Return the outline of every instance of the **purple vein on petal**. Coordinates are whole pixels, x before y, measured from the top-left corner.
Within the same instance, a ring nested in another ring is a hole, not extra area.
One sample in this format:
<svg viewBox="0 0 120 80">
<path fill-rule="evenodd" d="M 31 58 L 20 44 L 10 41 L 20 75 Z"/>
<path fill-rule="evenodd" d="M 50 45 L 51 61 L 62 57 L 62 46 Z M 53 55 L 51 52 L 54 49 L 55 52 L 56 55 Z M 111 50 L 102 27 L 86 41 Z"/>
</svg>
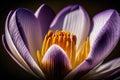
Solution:
<svg viewBox="0 0 120 80">
<path fill-rule="evenodd" d="M 71 64 L 69 59 L 64 50 L 57 45 L 55 44 L 51 46 L 47 51 L 42 60 L 43 71 L 44 71 L 46 76 L 48 80 L 63 80 L 64 76 L 68 73 L 69 73 L 70 70 L 71 72 Z"/>
<path fill-rule="evenodd" d="M 20 34 L 18 29 L 18 25 L 16 23 L 16 12 L 18 11 L 14 12 L 14 13 L 10 19 L 9 24 L 9 31 L 14 44 L 16 47 L 18 51 L 22 57 L 33 71 L 34 72 L 41 78 L 45 77 L 44 76 L 43 72 L 41 70 L 37 64 L 34 60 L 32 56 L 31 56 L 29 51 L 26 46 Z"/>
<path fill-rule="evenodd" d="M 93 69 L 84 76 L 82 78 L 83 80 L 86 79 L 108 79 L 116 74 L 120 72 L 120 57 L 115 59 L 114 59 L 106 63 L 102 64 L 98 67 Z"/>
<path fill-rule="evenodd" d="M 73 5 L 72 9 L 73 7 L 73 11 L 71 8 L 71 11 L 67 14 L 64 16 L 63 28 L 62 29 L 71 33 L 75 35 L 76 35 L 77 39 L 76 46 L 76 52 L 80 52 L 78 51 L 82 48 L 81 47 L 88 36 L 90 27 L 90 20 L 86 10 L 81 6 L 80 5 L 76 5 L 75 8 Z"/>
<path fill-rule="evenodd" d="M 13 55 L 15 59 L 19 62 L 20 62 L 20 64 L 28 70 L 30 71 L 28 72 L 30 72 L 34 75 L 35 75 L 28 65 L 27 64 L 21 56 L 15 46 L 11 38 L 9 31 L 8 32 L 9 22 L 10 21 L 12 14 L 13 16 L 13 11 L 11 11 L 8 15 L 6 20 L 5 29 L 5 34 L 6 46 L 7 44 L 12 54 L 10 55 Z"/>
<path fill-rule="evenodd" d="M 45 38 L 44 37 L 48 31 L 49 29 L 49 27 L 52 21 L 55 16 L 55 14 L 53 10 L 48 6 L 46 4 L 42 4 L 37 10 L 35 13 L 35 15 L 37 18 L 40 24 L 40 26 L 42 30 L 42 34 L 43 36 L 41 37 Z"/>
<path fill-rule="evenodd" d="M 37 54 L 35 54 L 37 50 L 41 50 L 42 42 L 43 38 L 42 40 L 42 35 L 41 28 L 39 22 L 32 12 L 26 9 L 20 8 L 16 10 L 15 17 L 16 23 L 21 36 L 27 48 L 29 49 L 30 53 L 35 61 L 37 62 L 36 55 Z M 27 46 L 28 43 L 28 48 Z M 27 38 L 27 42 L 26 40 Z"/>
<path fill-rule="evenodd" d="M 94 24 L 93 29 L 93 30 L 90 35 L 90 43 L 91 41 L 90 46 L 91 48 L 89 58 L 90 56 L 93 60 L 94 65 L 99 63 L 99 61 L 104 60 L 111 52 L 114 48 L 118 42 L 120 37 L 120 18 L 119 13 L 115 10 L 109 9 L 111 10 L 107 10 L 100 13 L 96 15 L 93 19 Z"/>
<path fill-rule="evenodd" d="M 84 75 L 86 73 L 102 61 L 107 57 L 116 45 L 120 37 L 120 17 L 117 11 L 113 10 L 107 10 L 103 12 L 102 12 L 98 14 L 97 14 L 95 18 L 93 18 L 94 20 L 94 26 L 92 31 L 90 35 L 90 52 L 87 59 L 84 61 L 79 65 L 72 71 L 66 76 L 66 79 L 79 79 L 81 75 Z M 99 29 L 97 28 L 102 27 Z M 98 30 L 100 31 L 97 31 Z"/>
<path fill-rule="evenodd" d="M 13 54 L 12 56 L 12 53 L 9 48 L 5 39 L 5 37 L 6 36 L 2 35 L 2 42 L 5 49 L 12 59 L 22 68 L 28 72 L 30 71 L 24 67 L 14 56 Z"/>
<path fill-rule="evenodd" d="M 5 49 L 12 59 L 22 68 L 26 71 L 30 73 L 31 74 L 32 74 L 37 77 L 38 77 L 28 66 L 25 62 L 23 62 L 27 65 L 25 65 L 22 63 L 20 62 L 23 60 L 19 61 L 18 58 L 16 58 L 12 52 L 10 50 L 7 44 L 5 37 L 5 35 L 2 35 L 2 42 Z"/>
<path fill-rule="evenodd" d="M 58 29 L 58 30 L 62 30 L 64 19 L 65 15 L 69 13 L 71 11 L 73 11 L 77 9 L 78 7 L 78 5 L 71 5 L 61 10 L 56 16 L 50 26 L 50 28 L 54 31 Z"/>
</svg>

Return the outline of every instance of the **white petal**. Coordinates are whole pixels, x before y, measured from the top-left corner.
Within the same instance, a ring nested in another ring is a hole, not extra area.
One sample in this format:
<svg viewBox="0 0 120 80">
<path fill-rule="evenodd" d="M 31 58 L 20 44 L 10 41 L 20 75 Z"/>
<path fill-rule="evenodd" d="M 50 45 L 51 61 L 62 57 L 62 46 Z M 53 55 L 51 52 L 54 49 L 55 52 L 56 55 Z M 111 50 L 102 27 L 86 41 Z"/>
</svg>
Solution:
<svg viewBox="0 0 120 80">
<path fill-rule="evenodd" d="M 71 32 L 71 33 L 76 35 L 77 36 L 77 40 L 76 47 L 78 51 L 80 49 L 82 45 L 89 33 L 90 26 L 90 22 L 89 17 L 86 11 L 80 6 L 77 7 L 79 8 L 75 10 L 70 12 L 66 15 L 64 19 L 63 30 L 65 30 Z"/>
</svg>

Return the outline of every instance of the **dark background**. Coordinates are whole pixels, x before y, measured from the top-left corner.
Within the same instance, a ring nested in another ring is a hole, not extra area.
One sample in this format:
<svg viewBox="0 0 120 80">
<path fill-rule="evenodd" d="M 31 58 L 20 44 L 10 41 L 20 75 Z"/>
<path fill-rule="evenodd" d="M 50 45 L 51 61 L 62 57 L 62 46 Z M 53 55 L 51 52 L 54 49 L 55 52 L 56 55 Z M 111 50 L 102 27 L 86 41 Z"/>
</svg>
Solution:
<svg viewBox="0 0 120 80">
<path fill-rule="evenodd" d="M 4 32 L 5 18 L 6 20 L 7 14 L 8 14 L 10 10 L 14 10 L 21 7 L 27 8 L 34 12 L 35 12 L 35 11 L 41 4 L 45 3 L 51 7 L 55 12 L 56 13 L 60 11 L 60 10 L 66 6 L 70 5 L 71 4 L 79 4 L 84 7 L 87 11 L 91 19 L 92 19 L 93 16 L 98 13 L 104 10 L 109 9 L 116 9 L 120 14 L 120 4 L 119 0 L 111 0 L 113 1 L 105 0 L 101 1 L 95 0 L 59 0 L 61 1 L 53 0 L 46 1 L 42 0 L 44 1 L 36 0 L 6 0 L 2 1 L 2 0 L 0 2 L 0 38 Z M 0 80 L 14 80 L 12 79 L 17 80 L 38 80 L 38 79 L 25 71 L 15 63 L 12 59 L 7 53 L 4 49 L 2 45 L 2 41 L 1 40 L 0 47 Z M 115 57 L 120 57 L 120 39 L 119 42 L 116 47 L 109 56 L 110 57 L 106 59 L 105 62 L 110 60 L 114 58 Z M 116 77 L 115 75 L 114 78 Z"/>
</svg>

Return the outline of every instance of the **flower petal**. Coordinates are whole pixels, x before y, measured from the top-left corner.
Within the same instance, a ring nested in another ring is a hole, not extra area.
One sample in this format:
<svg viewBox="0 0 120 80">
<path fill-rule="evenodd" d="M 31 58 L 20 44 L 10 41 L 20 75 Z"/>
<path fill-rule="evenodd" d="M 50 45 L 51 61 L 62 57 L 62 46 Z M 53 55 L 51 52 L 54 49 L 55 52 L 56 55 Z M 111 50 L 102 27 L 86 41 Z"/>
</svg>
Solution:
<svg viewBox="0 0 120 80">
<path fill-rule="evenodd" d="M 105 59 L 111 52 L 114 48 L 118 42 L 120 37 L 120 18 L 119 13 L 115 10 L 109 9 L 111 10 L 107 10 L 100 13 L 93 18 L 93 20 L 94 24 L 93 29 L 90 35 L 90 45 L 91 49 L 89 54 L 89 58 L 91 58 L 93 62 L 92 61 L 93 65 L 94 66 L 100 62 L 101 61 Z"/>
<path fill-rule="evenodd" d="M 55 16 L 55 14 L 53 10 L 48 6 L 46 4 L 42 4 L 35 13 L 35 15 L 37 18 L 39 20 L 42 31 L 42 35 L 44 35 L 41 37 L 45 38 L 44 37 L 48 31 L 49 29 L 49 27 L 52 21 Z"/>
<path fill-rule="evenodd" d="M 120 72 L 120 58 L 116 58 L 116 59 L 110 61 L 106 63 L 101 65 L 97 68 L 93 69 L 82 78 L 83 80 L 85 79 L 89 80 L 87 79 L 106 79 L 112 76 L 113 76 L 119 72 Z"/>
<path fill-rule="evenodd" d="M 66 31 L 70 31 L 69 32 L 76 35 L 77 36 L 77 40 L 76 47 L 79 51 L 81 47 L 87 37 L 89 33 L 90 26 L 90 22 L 89 17 L 87 13 L 81 6 L 77 5 L 71 7 L 69 7 L 71 8 L 67 7 L 69 11 L 65 12 L 66 10 L 66 8 L 61 11 L 58 15 L 60 16 L 60 19 L 57 17 L 58 19 L 58 21 L 56 23 L 56 25 L 53 26 L 59 26 L 59 27 L 62 26 L 62 29 Z M 60 22 L 61 19 L 61 21 L 64 21 L 61 23 L 58 24 L 60 25 L 57 25 L 57 23 L 58 22 Z M 62 15 L 62 19 L 61 17 Z"/>
<path fill-rule="evenodd" d="M 26 71 L 30 73 L 31 74 L 32 74 L 37 77 L 38 77 L 30 68 L 27 64 L 23 59 L 23 57 L 21 60 L 21 57 L 16 57 L 14 54 L 14 52 L 13 54 L 7 44 L 5 37 L 5 35 L 2 35 L 2 42 L 5 49 L 11 58 L 22 68 Z M 15 53 L 16 54 L 17 56 L 17 53 Z M 19 56 L 20 55 L 18 55 L 18 56 Z"/>
<path fill-rule="evenodd" d="M 67 7 L 60 11 L 56 16 L 50 26 L 50 28 L 54 31 L 58 30 L 62 30 L 63 23 L 65 15 L 69 13 L 72 9 L 73 6 L 71 5 Z"/>
<path fill-rule="evenodd" d="M 41 77 L 42 79 L 44 76 L 44 75 L 40 68 L 39 67 L 30 54 L 30 53 L 25 43 L 23 38 L 25 37 L 23 35 L 21 38 L 21 34 L 24 35 L 24 33 L 21 33 L 20 35 L 20 31 L 17 24 L 16 19 L 16 10 L 10 18 L 8 22 L 8 26 L 6 26 L 6 31 L 5 35 L 6 33 L 5 37 L 6 35 L 6 40 L 8 40 L 8 43 L 6 44 L 10 45 L 12 42 L 13 40 L 13 44 L 11 44 L 15 46 L 17 50 L 15 51 L 19 51 L 18 52 L 26 62 L 34 73 L 38 75 L 37 76 Z M 16 49 L 14 47 L 11 49 Z M 11 37 L 11 41 L 10 39 Z"/>
<path fill-rule="evenodd" d="M 93 30 L 92 31 L 90 35 L 90 48 L 91 48 L 88 58 L 79 65 L 71 72 L 70 72 L 66 78 L 73 79 L 78 79 L 87 72 L 98 64 L 108 56 L 112 50 L 116 45 L 119 39 L 120 35 L 120 17 L 118 13 L 116 12 L 118 11 L 112 10 L 108 10 L 103 12 L 102 12 L 97 15 L 93 18 L 94 24 Z"/>
<path fill-rule="evenodd" d="M 19 62 L 18 61 L 12 54 L 12 53 L 9 48 L 6 41 L 5 36 L 6 35 L 2 35 L 2 42 L 5 49 L 10 56 L 20 67 L 29 72 L 30 72 L 27 68 L 23 67 L 25 66 L 23 65 Z"/>
<path fill-rule="evenodd" d="M 15 61 L 16 62 L 24 69 L 29 72 L 30 72 L 35 75 L 28 65 L 21 56 L 15 46 L 12 40 L 9 32 L 8 29 L 9 24 L 8 24 L 10 19 L 14 12 L 12 11 L 11 10 L 7 17 L 6 21 L 5 30 L 5 37 L 4 34 L 2 38 L 3 44 L 6 50 L 9 54 Z"/>
<path fill-rule="evenodd" d="M 88 35 L 90 27 L 90 22 L 87 12 L 80 6 L 79 5 L 77 9 L 76 7 L 76 10 L 69 12 L 65 17 L 63 25 L 63 30 L 68 31 L 73 34 L 75 34 L 77 38 L 77 42 L 76 45 L 77 51 L 80 50 L 80 49 L 82 45 L 86 39 Z"/>
<path fill-rule="evenodd" d="M 37 62 L 36 55 L 37 54 L 35 54 L 37 50 L 41 50 L 42 42 L 42 35 L 41 28 L 39 22 L 36 18 L 32 12 L 26 9 L 20 8 L 21 9 L 17 9 L 15 12 L 13 17 L 14 17 L 13 21 L 10 23 L 12 24 L 14 20 L 15 22 L 16 20 L 15 24 L 17 24 L 17 26 L 21 35 L 21 36 L 24 41 L 26 45 L 29 49 L 32 56 L 35 61 Z"/>
<path fill-rule="evenodd" d="M 57 45 L 55 44 L 51 46 L 48 50 L 44 56 L 42 60 L 42 65 L 44 73 L 45 71 L 46 77 L 47 79 L 51 80 L 55 79 L 53 80 L 63 80 L 64 76 L 69 72 L 71 68 L 71 64 L 68 57 L 64 51 L 62 51 L 64 50 Z"/>
</svg>

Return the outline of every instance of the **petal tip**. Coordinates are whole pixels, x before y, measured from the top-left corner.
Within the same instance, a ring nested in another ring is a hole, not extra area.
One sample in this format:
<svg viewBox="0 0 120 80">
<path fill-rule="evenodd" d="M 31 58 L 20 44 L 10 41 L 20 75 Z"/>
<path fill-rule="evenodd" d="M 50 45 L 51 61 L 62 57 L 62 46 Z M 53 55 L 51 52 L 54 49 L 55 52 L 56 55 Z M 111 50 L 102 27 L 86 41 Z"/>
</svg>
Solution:
<svg viewBox="0 0 120 80">
<path fill-rule="evenodd" d="M 42 66 L 43 70 L 46 75 L 46 78 L 50 80 L 54 80 L 52 79 L 56 80 L 60 80 L 58 79 L 62 80 L 63 80 L 63 79 L 66 75 L 66 74 L 70 72 L 71 68 L 70 60 L 68 58 L 64 51 L 57 45 L 52 45 L 48 50 L 44 56 L 42 60 Z"/>
<path fill-rule="evenodd" d="M 69 66 L 70 70 L 71 68 L 71 64 L 69 59 L 64 50 L 59 46 L 55 44 L 53 44 L 47 51 L 42 60 L 42 64 L 43 63 L 47 61 L 50 62 L 48 61 L 53 61 L 54 63 L 54 60 L 58 60 L 61 59 L 60 63 L 63 62 L 65 64 L 63 65 Z M 55 56 L 56 56 L 56 57 L 55 58 Z M 59 58 L 56 58 L 57 57 Z"/>
<path fill-rule="evenodd" d="M 70 5 L 61 10 L 54 19 L 50 26 L 50 27 L 53 31 L 57 29 L 61 30 L 64 23 L 64 20 L 65 16 L 73 11 L 80 10 L 83 14 L 88 15 L 84 8 L 81 6 L 77 4 L 75 5 Z M 88 16 L 85 17 L 88 18 Z"/>
</svg>

